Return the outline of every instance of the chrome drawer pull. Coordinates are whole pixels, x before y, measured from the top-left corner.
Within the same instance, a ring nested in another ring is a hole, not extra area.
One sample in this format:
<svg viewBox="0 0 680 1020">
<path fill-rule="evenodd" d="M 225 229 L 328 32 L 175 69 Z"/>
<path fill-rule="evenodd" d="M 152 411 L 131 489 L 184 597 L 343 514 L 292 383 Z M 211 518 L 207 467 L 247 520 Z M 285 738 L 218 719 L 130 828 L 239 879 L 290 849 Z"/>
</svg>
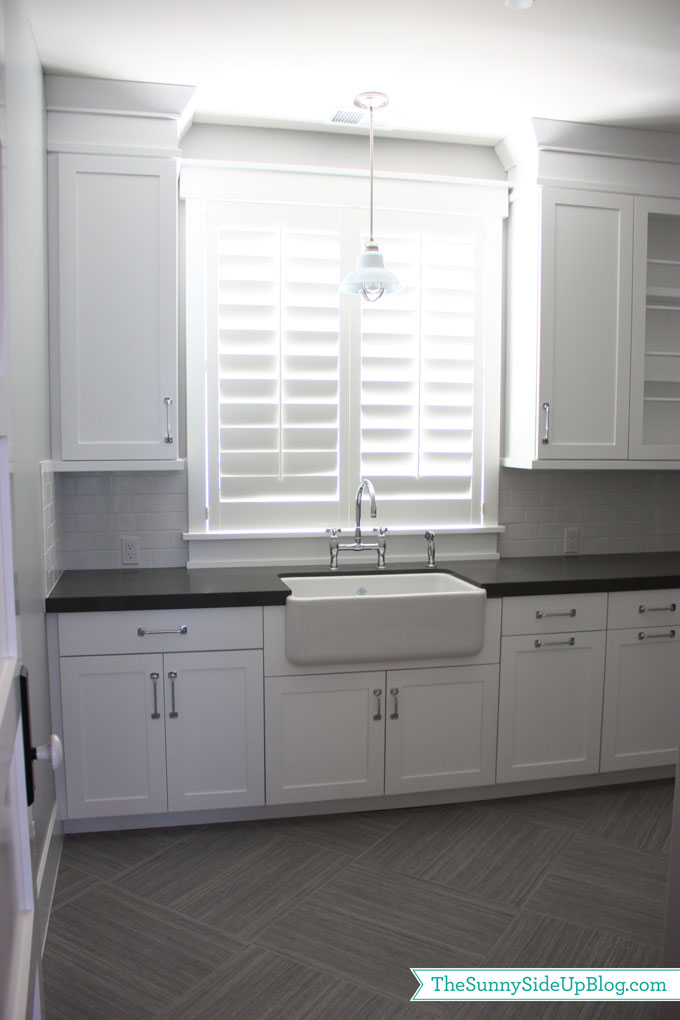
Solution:
<svg viewBox="0 0 680 1020">
<path fill-rule="evenodd" d="M 540 639 L 536 639 L 533 645 L 537 648 L 552 646 L 575 646 L 575 637 L 571 636 L 568 640 L 552 641 L 544 641 Z"/>
<path fill-rule="evenodd" d="M 671 629 L 668 633 L 654 633 L 650 634 L 643 631 L 638 632 L 638 640 L 641 641 L 659 638 L 666 638 L 670 639 L 675 638 L 676 634 L 675 629 Z"/>
<path fill-rule="evenodd" d="M 152 635 L 186 635 L 188 632 L 188 625 L 181 625 L 178 629 L 160 630 L 151 630 L 140 627 L 138 627 L 137 632 L 138 636 L 142 637 Z"/>
<path fill-rule="evenodd" d="M 158 694 L 157 685 L 159 677 L 159 673 L 153 671 L 150 675 L 153 685 L 153 711 L 151 715 L 151 719 L 160 719 L 160 714 L 158 710 Z"/>
<path fill-rule="evenodd" d="M 390 717 L 390 718 L 394 720 L 399 718 L 398 700 L 399 692 L 399 688 L 391 688 L 390 693 L 394 699 L 394 709 Z"/>
<path fill-rule="evenodd" d="M 176 709 L 175 690 L 175 681 L 177 678 L 177 672 L 173 671 L 168 672 L 168 677 L 171 682 L 171 710 L 169 713 L 169 718 L 178 718 L 178 713 Z"/>
<path fill-rule="evenodd" d="M 671 603 L 667 606 L 663 606 L 649 607 L 643 604 L 639 605 L 638 611 L 640 614 L 652 612 L 676 612 L 677 607 L 676 603 Z"/>
<path fill-rule="evenodd" d="M 164 401 L 166 408 L 166 435 L 164 438 L 164 444 L 172 444 L 174 441 L 171 433 L 170 412 L 170 408 L 173 403 L 173 398 L 169 396 L 165 396 Z"/>
<path fill-rule="evenodd" d="M 556 617 L 561 617 L 563 616 L 572 618 L 576 616 L 576 609 L 574 607 L 568 611 L 547 612 L 540 610 L 536 610 L 536 619 L 542 619 Z"/>
<path fill-rule="evenodd" d="M 374 721 L 378 721 L 382 719 L 381 703 L 382 693 L 383 695 L 382 689 L 374 689 L 373 693 L 377 700 L 377 713 L 373 717 Z"/>
</svg>

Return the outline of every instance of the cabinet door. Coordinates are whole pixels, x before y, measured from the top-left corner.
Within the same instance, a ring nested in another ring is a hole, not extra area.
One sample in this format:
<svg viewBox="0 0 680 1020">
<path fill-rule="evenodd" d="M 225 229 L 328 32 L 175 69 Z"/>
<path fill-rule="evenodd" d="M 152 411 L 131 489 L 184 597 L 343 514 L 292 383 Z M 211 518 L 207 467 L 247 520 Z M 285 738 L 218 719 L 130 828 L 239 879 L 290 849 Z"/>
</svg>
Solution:
<svg viewBox="0 0 680 1020">
<path fill-rule="evenodd" d="M 593 773 L 599 770 L 605 642 L 604 632 L 510 637 L 502 639 L 499 708 L 497 782 L 506 782 Z"/>
<path fill-rule="evenodd" d="M 601 771 L 607 771 L 676 763 L 680 720 L 680 633 L 672 626 L 612 631 L 608 634 L 602 733 Z"/>
<path fill-rule="evenodd" d="M 168 808 L 173 811 L 207 808 L 225 808 L 264 804 L 263 689 L 261 650 L 233 652 L 204 652 L 169 654 L 164 655 L 168 793 Z"/>
<path fill-rule="evenodd" d="M 495 783 L 498 688 L 498 666 L 462 666 L 450 668 L 433 668 L 391 671 L 387 673 L 385 792 L 389 794 L 455 788 Z"/>
<path fill-rule="evenodd" d="M 673 460 L 680 458 L 680 201 L 668 199 L 635 198 L 635 209 L 630 434 L 630 458 Z"/>
<path fill-rule="evenodd" d="M 382 795 L 384 788 L 385 672 L 267 677 L 265 694 L 266 772 L 266 802 L 270 804 L 328 800 Z"/>
<path fill-rule="evenodd" d="M 177 342 L 176 273 L 177 168 L 174 160 L 82 155 L 58 156 L 58 252 L 52 253 L 58 260 L 58 308 L 52 307 L 52 339 L 56 342 L 53 398 L 60 421 L 54 423 L 61 440 L 62 460 L 103 460 L 176 459 Z"/>
<path fill-rule="evenodd" d="M 124 815 L 167 811 L 167 797 L 165 761 L 165 736 L 161 655 L 141 655 L 95 656 L 62 658 L 60 666 L 63 721 L 64 751 L 68 812 L 69 818 Z"/>
<path fill-rule="evenodd" d="M 544 188 L 542 203 L 540 343 L 537 450 L 539 459 L 622 459 L 627 457 L 630 354 L 630 294 L 632 267 L 632 231 L 633 199 L 629 196 Z"/>
</svg>

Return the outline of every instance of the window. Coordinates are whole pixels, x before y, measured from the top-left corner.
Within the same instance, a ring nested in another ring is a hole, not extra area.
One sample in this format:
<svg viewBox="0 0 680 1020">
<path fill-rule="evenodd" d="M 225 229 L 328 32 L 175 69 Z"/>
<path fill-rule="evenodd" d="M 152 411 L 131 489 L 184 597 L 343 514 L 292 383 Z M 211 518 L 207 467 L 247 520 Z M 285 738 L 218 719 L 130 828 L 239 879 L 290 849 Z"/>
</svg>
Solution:
<svg viewBox="0 0 680 1020">
<path fill-rule="evenodd" d="M 392 201 L 376 212 L 377 238 L 388 263 L 406 289 L 372 304 L 339 293 L 339 285 L 363 245 L 365 180 L 347 175 L 259 170 L 192 169 L 181 181 L 187 205 L 187 345 L 190 518 L 191 532 L 230 534 L 321 531 L 351 522 L 355 491 L 362 476 L 372 478 L 390 528 L 482 526 L 485 521 L 485 499 L 498 462 L 498 391 L 501 221 L 506 201 L 505 188 L 396 180 L 380 181 L 380 193 Z"/>
</svg>

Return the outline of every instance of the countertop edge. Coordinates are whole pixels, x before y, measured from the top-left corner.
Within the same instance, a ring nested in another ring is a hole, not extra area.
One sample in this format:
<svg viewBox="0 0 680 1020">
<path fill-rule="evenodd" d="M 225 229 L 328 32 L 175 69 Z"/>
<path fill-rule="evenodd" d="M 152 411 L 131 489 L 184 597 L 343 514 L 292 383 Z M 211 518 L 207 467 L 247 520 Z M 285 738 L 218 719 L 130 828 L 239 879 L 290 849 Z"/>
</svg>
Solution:
<svg viewBox="0 0 680 1020">
<path fill-rule="evenodd" d="M 281 576 L 295 573 L 326 574 L 323 568 L 308 565 L 304 567 L 243 568 L 196 572 L 175 568 L 137 571 L 136 576 L 126 571 L 69 571 L 45 599 L 45 612 L 51 614 L 58 613 L 242 607 L 251 606 L 283 606 L 290 591 Z M 489 598 L 680 588 L 680 553 L 568 558 L 516 558 L 492 561 L 449 561 L 438 564 L 439 572 L 452 573 L 485 589 Z M 392 564 L 388 572 L 425 572 L 424 566 L 409 564 Z M 340 573 L 367 573 L 360 570 L 347 570 Z"/>
</svg>

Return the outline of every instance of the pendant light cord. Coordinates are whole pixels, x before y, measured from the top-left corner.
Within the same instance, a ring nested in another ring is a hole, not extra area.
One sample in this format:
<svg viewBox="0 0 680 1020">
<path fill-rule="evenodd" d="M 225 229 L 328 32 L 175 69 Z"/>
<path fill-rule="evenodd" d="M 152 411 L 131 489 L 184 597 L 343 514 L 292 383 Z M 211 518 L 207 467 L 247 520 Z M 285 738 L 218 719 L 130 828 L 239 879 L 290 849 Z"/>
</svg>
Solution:
<svg viewBox="0 0 680 1020">
<path fill-rule="evenodd" d="M 373 144 L 373 107 L 371 103 L 369 106 L 369 135 L 370 141 L 369 145 L 370 153 L 370 234 L 369 241 L 372 243 L 374 239 L 373 234 L 373 185 L 374 167 Z"/>
</svg>

